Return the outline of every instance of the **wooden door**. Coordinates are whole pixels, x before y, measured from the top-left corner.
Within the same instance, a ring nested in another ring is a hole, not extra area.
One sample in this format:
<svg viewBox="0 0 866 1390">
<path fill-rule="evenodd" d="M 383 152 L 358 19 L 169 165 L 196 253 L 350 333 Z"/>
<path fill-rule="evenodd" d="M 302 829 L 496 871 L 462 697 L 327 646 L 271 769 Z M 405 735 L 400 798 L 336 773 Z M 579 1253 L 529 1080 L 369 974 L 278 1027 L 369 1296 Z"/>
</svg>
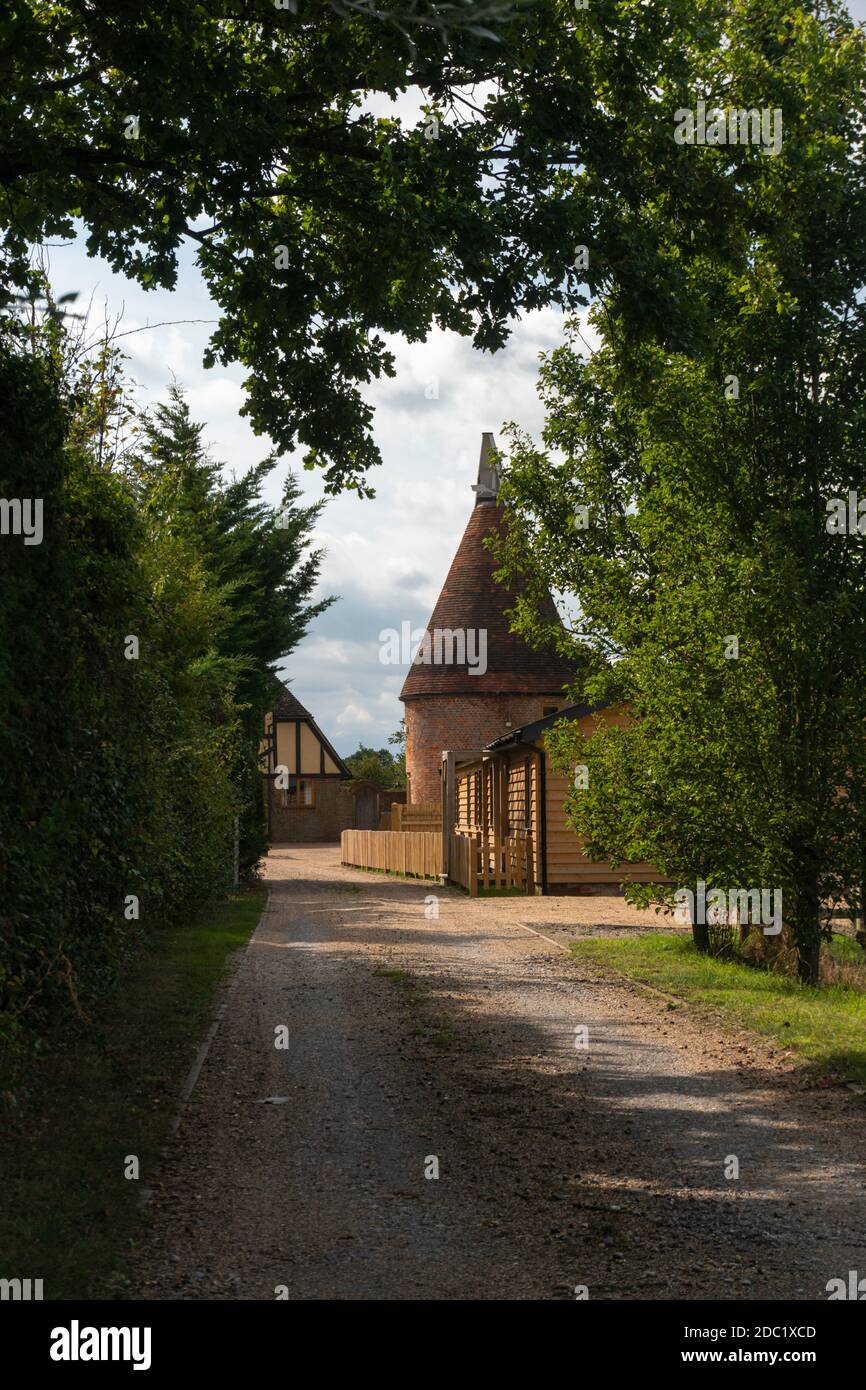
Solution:
<svg viewBox="0 0 866 1390">
<path fill-rule="evenodd" d="M 362 788 L 356 793 L 354 801 L 354 829 L 377 830 L 379 826 L 379 798 L 377 790 L 373 788 Z"/>
</svg>

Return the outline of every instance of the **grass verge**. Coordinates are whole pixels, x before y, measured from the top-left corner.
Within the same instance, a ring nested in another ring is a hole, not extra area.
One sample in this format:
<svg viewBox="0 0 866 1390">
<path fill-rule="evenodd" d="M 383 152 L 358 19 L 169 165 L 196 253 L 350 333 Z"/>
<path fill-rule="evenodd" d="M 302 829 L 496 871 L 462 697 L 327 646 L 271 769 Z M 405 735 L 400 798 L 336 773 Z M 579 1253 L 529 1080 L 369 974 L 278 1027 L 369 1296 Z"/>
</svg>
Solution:
<svg viewBox="0 0 866 1390">
<path fill-rule="evenodd" d="M 588 939 L 570 943 L 574 957 L 610 967 L 634 979 L 681 998 L 689 1004 L 714 1010 L 732 1023 L 774 1040 L 798 1055 L 817 1074 L 861 1085 L 866 1083 L 866 995 L 861 991 L 834 984 L 812 989 L 780 974 L 697 954 L 690 939 L 678 936 L 650 934 L 634 938 Z"/>
<path fill-rule="evenodd" d="M 140 1199 L 177 1109 L 179 1092 L 211 1015 L 215 995 L 231 954 L 244 946 L 255 928 L 266 899 L 265 889 L 258 888 L 207 910 L 198 921 L 156 934 L 87 1030 L 55 1043 L 39 1059 L 0 1074 L 0 1088 L 17 1101 L 4 1109 L 0 1151 L 0 1277 L 43 1278 L 45 1299 L 123 1297 L 128 1281 L 127 1262 L 149 1219 Z M 124 1170 L 129 1155 L 139 1158 L 140 1180 L 127 1180 Z"/>
</svg>

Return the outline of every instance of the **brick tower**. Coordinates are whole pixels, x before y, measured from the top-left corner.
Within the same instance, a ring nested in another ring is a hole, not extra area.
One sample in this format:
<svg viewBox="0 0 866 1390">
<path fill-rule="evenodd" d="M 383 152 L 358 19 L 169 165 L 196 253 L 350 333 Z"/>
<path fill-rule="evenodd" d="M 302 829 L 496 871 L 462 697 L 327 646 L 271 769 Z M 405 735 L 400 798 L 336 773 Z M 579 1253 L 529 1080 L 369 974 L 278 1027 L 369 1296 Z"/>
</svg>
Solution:
<svg viewBox="0 0 866 1390">
<path fill-rule="evenodd" d="M 575 673 L 555 652 L 532 649 L 510 630 L 506 610 L 514 606 L 514 593 L 493 580 L 496 562 L 483 540 L 490 535 L 504 531 L 504 512 L 498 501 L 499 479 L 490 454 L 496 448 L 492 433 L 483 434 L 474 507 L 428 624 L 426 660 L 422 659 L 424 643 L 400 691 L 406 714 L 406 760 L 411 802 L 439 800 L 441 751 L 479 748 L 511 729 L 536 720 L 567 704 L 562 687 Z M 448 633 L 466 634 L 466 661 L 448 660 L 460 651 L 453 646 L 448 651 Z M 478 659 L 480 632 L 486 633 L 486 670 Z M 549 612 L 556 617 L 555 605 L 549 597 Z M 443 643 L 436 634 L 447 634 Z"/>
</svg>

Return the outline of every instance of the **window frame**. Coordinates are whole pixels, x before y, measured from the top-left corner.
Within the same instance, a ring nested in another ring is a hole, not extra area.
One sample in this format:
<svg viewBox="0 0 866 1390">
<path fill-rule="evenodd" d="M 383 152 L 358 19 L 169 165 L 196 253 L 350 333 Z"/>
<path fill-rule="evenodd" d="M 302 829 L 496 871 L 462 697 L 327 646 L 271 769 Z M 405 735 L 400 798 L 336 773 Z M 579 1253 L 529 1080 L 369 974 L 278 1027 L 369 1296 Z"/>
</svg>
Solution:
<svg viewBox="0 0 866 1390">
<path fill-rule="evenodd" d="M 316 791 L 316 778 L 308 776 L 300 777 L 291 773 L 289 787 L 280 789 L 280 804 L 283 809 L 315 810 L 317 800 Z M 301 799 L 301 788 L 305 783 L 310 789 L 310 800 L 306 801 Z"/>
</svg>

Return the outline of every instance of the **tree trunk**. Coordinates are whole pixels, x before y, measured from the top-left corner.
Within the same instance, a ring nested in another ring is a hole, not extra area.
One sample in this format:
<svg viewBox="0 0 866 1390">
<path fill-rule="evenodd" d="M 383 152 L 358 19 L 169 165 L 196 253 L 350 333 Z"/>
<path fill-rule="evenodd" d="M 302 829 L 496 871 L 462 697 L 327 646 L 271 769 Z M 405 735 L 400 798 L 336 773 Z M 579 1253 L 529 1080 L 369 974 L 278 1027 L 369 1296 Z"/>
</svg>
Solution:
<svg viewBox="0 0 866 1390">
<path fill-rule="evenodd" d="M 699 923 L 692 920 L 693 941 L 697 951 L 701 953 L 707 953 L 709 949 L 709 935 L 707 922 Z"/>
<path fill-rule="evenodd" d="M 798 978 L 803 983 L 815 986 L 819 985 L 819 973 L 820 943 L 815 944 L 798 944 L 797 952 L 798 956 Z"/>
<path fill-rule="evenodd" d="M 859 905 L 854 917 L 855 933 L 855 940 L 866 953 L 866 874 L 864 874 L 860 883 Z"/>
<path fill-rule="evenodd" d="M 790 845 L 791 859 L 796 868 L 793 878 L 792 892 L 788 902 L 788 910 L 782 914 L 790 929 L 791 937 L 797 953 L 797 974 L 801 983 L 815 986 L 819 985 L 819 962 L 821 938 L 819 876 L 815 845 L 816 835 L 812 825 L 805 825 Z"/>
</svg>

